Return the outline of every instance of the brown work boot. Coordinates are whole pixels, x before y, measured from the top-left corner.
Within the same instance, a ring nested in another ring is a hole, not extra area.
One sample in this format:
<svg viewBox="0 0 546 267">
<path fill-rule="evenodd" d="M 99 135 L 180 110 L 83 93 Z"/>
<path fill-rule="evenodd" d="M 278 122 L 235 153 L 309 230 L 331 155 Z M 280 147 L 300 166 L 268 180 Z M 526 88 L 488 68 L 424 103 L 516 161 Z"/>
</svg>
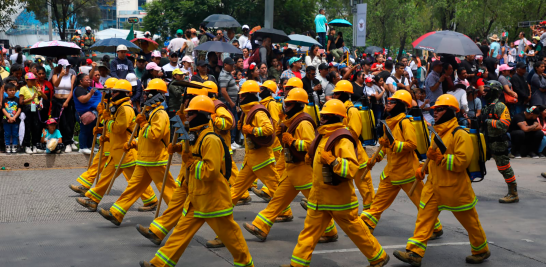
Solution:
<svg viewBox="0 0 546 267">
<path fill-rule="evenodd" d="M 282 215 L 284 216 L 277 216 L 275 220 L 275 222 L 288 222 L 293 220 L 293 216 L 286 216 Z"/>
<path fill-rule="evenodd" d="M 517 183 L 515 182 L 508 184 L 508 194 L 504 197 L 499 199 L 499 203 L 515 203 L 519 202 L 519 199 L 517 189 Z"/>
<path fill-rule="evenodd" d="M 327 243 L 334 242 L 338 240 L 338 236 L 337 234 L 333 236 L 321 236 L 319 239 L 318 243 Z"/>
<path fill-rule="evenodd" d="M 146 261 L 140 261 L 140 267 L 156 267 L 156 266 Z"/>
<path fill-rule="evenodd" d="M 433 232 L 432 236 L 428 239 L 431 240 L 435 240 L 439 238 L 439 237 L 443 235 L 443 230 L 441 230 L 437 232 Z"/>
<path fill-rule="evenodd" d="M 302 198 L 302 201 L 301 199 L 300 204 L 302 207 L 303 208 L 306 210 L 308 209 L 308 203 L 306 198 Z"/>
<path fill-rule="evenodd" d="M 93 201 L 94 200 L 83 198 L 78 198 L 76 199 L 77 203 L 78 203 L 89 210 L 95 212 L 97 209 L 98 203 Z"/>
<path fill-rule="evenodd" d="M 118 226 L 122 223 L 116 219 L 112 214 L 111 212 L 102 208 L 101 208 L 98 213 L 106 219 L 113 223 L 114 225 Z"/>
<path fill-rule="evenodd" d="M 149 205 L 145 205 L 138 208 L 138 211 L 141 212 L 155 211 L 157 207 L 158 203 L 158 201 L 155 202 Z"/>
<path fill-rule="evenodd" d="M 284 264 L 286 265 L 280 265 L 280 267 L 293 267 L 293 266 L 289 264 Z"/>
<path fill-rule="evenodd" d="M 407 250 L 406 252 L 397 250 L 392 254 L 399 260 L 409 264 L 412 266 L 418 267 L 421 266 L 422 257 L 419 255 L 411 251 Z"/>
<path fill-rule="evenodd" d="M 243 225 L 244 229 L 245 229 L 252 234 L 262 241 L 265 241 L 267 237 L 267 236 L 265 233 L 255 226 L 247 223 L 244 223 Z"/>
<path fill-rule="evenodd" d="M 148 227 L 145 227 L 139 224 L 137 224 L 136 227 L 137 231 L 156 245 L 161 245 L 162 239 L 161 239 L 155 235 L 152 231 L 150 231 Z"/>
<path fill-rule="evenodd" d="M 213 239 L 215 240 L 210 240 L 206 242 L 206 247 L 209 248 L 218 248 L 225 247 L 224 243 L 218 238 Z"/>
<path fill-rule="evenodd" d="M 243 198 L 239 199 L 236 205 L 236 206 L 245 205 L 249 205 L 252 200 L 250 196 L 246 198 Z"/>
<path fill-rule="evenodd" d="M 372 265 L 371 263 L 368 267 L 381 267 L 386 266 L 386 265 L 389 261 L 390 260 L 390 256 L 387 254 L 384 260 L 381 261 L 377 263 Z"/>
<path fill-rule="evenodd" d="M 252 192 L 265 201 L 268 202 L 271 200 L 271 196 L 270 196 L 261 190 L 255 188 L 251 188 Z"/>
<path fill-rule="evenodd" d="M 478 264 L 483 263 L 483 261 L 491 256 L 491 255 L 490 251 L 487 251 L 487 252 L 475 255 L 467 256 L 466 258 L 466 262 L 472 264 Z"/>
<path fill-rule="evenodd" d="M 541 175 L 543 178 L 546 178 L 546 172 L 542 172 Z"/>
<path fill-rule="evenodd" d="M 82 185 L 76 186 L 78 185 L 69 185 L 69 188 L 73 191 L 81 195 L 81 196 L 85 196 L 85 194 L 89 189 L 85 187 Z"/>
</svg>

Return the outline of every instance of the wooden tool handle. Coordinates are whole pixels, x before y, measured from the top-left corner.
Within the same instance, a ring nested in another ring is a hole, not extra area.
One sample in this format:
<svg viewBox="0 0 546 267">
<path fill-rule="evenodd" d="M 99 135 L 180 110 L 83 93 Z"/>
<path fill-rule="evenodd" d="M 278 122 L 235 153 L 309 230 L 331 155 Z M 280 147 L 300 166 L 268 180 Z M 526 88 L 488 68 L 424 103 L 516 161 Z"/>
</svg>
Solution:
<svg viewBox="0 0 546 267">
<path fill-rule="evenodd" d="M 97 134 L 94 134 L 93 139 L 91 140 L 93 140 L 90 157 L 88 162 L 88 166 L 87 169 L 89 169 L 92 163 L 94 156 L 94 151 L 96 144 Z M 99 127 L 100 125 L 100 117 L 101 115 L 99 114 L 96 119 L 96 127 Z M 99 105 L 104 103 L 104 93 L 103 96 Z"/>
<path fill-rule="evenodd" d="M 425 175 L 425 171 L 429 163 L 430 159 L 428 156 L 424 163 L 421 170 L 423 176 Z M 410 190 L 409 195 L 411 197 L 416 187 L 420 180 L 416 178 Z M 432 145 L 432 149 L 435 150 L 437 149 L 437 146 L 435 142 L 433 142 Z"/>
<path fill-rule="evenodd" d="M 377 157 L 378 156 L 380 152 L 384 147 L 381 145 L 378 150 L 374 153 L 371 159 L 372 159 L 371 162 L 375 162 Z M 370 170 L 371 169 L 367 166 L 361 178 L 361 180 L 365 179 L 365 177 L 368 173 Z"/>
<path fill-rule="evenodd" d="M 157 218 L 160 212 L 160 209 L 164 193 L 165 186 L 167 177 L 170 169 L 171 161 L 172 163 L 173 154 L 170 154 L 168 158 L 168 162 L 167 163 L 166 168 L 163 179 L 162 187 L 160 192 L 160 196 L 158 200 L 158 205 L 156 211 L 155 218 Z M 175 128 L 175 132 L 171 141 L 171 144 L 173 144 L 177 141 L 178 137 L 179 134 L 177 133 L 176 132 L 178 129 L 179 128 Z"/>
</svg>

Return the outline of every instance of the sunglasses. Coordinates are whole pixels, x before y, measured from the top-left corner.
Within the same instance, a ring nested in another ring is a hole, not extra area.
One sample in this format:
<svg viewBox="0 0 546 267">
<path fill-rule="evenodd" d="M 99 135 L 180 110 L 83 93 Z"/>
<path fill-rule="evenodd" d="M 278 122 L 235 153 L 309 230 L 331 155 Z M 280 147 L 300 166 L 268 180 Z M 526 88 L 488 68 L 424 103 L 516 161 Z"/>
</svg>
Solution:
<svg viewBox="0 0 546 267">
<path fill-rule="evenodd" d="M 169 57 L 174 58 L 178 58 L 178 55 L 172 55 Z"/>
<path fill-rule="evenodd" d="M 389 104 L 397 104 L 398 102 L 399 101 L 395 99 L 391 99 L 386 102 Z"/>
<path fill-rule="evenodd" d="M 342 92 L 335 92 L 332 94 L 337 96 L 341 95 Z"/>
<path fill-rule="evenodd" d="M 217 35 L 222 35 L 222 33 L 217 33 Z"/>
<path fill-rule="evenodd" d="M 441 107 L 436 107 L 433 109 L 435 113 L 436 112 L 442 112 L 448 109 L 449 108 L 445 107 L 439 106 Z"/>
</svg>

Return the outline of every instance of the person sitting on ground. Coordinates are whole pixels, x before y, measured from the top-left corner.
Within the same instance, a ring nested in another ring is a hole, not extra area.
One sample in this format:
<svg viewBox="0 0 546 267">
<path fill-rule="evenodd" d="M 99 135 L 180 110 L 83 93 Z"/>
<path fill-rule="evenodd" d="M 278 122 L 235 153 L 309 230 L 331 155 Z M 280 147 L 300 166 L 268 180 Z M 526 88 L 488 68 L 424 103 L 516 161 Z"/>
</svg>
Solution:
<svg viewBox="0 0 546 267">
<path fill-rule="evenodd" d="M 60 132 L 57 128 L 57 121 L 52 118 L 46 121 L 47 126 L 46 129 L 43 129 L 41 140 L 41 143 L 45 146 L 46 150 L 46 154 L 57 153 L 61 153 L 63 146 L 62 140 L 62 136 Z"/>
<path fill-rule="evenodd" d="M 510 124 L 509 131 L 511 137 L 512 145 L 511 151 L 515 158 L 521 158 L 521 152 L 524 147 L 527 149 L 529 157 L 534 158 L 540 158 L 537 154 L 540 144 L 544 135 L 542 131 L 542 127 L 537 119 L 540 114 L 541 114 L 542 110 L 539 106 L 531 106 L 522 113 L 516 114 L 513 118 Z"/>
</svg>

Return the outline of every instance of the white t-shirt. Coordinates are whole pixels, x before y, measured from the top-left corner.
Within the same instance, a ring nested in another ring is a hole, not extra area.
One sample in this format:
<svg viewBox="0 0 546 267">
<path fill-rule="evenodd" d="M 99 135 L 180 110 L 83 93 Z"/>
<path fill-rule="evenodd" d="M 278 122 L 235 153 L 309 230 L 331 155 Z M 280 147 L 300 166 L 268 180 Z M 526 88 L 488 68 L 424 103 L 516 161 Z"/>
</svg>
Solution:
<svg viewBox="0 0 546 267">
<path fill-rule="evenodd" d="M 16 53 L 10 56 L 10 58 L 11 64 L 15 64 L 17 59 L 18 53 Z M 23 65 L 26 60 L 26 56 L 24 54 L 22 57 L 23 62 L 22 63 Z"/>
<path fill-rule="evenodd" d="M 173 66 L 169 63 L 163 66 L 162 67 L 162 68 L 165 73 L 169 78 L 164 79 L 168 82 L 170 82 L 172 79 L 172 72 L 179 66 Z"/>
<path fill-rule="evenodd" d="M 252 46 L 250 42 L 248 37 L 244 35 L 241 35 L 238 40 L 239 42 L 239 46 L 241 50 L 244 48 L 252 49 Z"/>
<path fill-rule="evenodd" d="M 175 38 L 171 40 L 167 48 L 170 52 L 178 52 L 183 46 L 186 41 L 186 39 L 182 38 Z"/>
<path fill-rule="evenodd" d="M 423 115 L 425 120 L 430 123 L 432 123 L 434 119 L 433 118 L 431 114 L 430 116 L 430 112 L 426 111 L 423 111 Z M 420 108 L 424 103 L 424 101 L 418 100 L 417 99 L 417 103 Z M 430 106 L 431 105 L 427 103 L 424 107 L 425 108 L 429 108 Z"/>
<path fill-rule="evenodd" d="M 105 76 L 107 77 L 100 76 L 99 81 L 102 85 L 104 85 L 107 79 L 111 77 L 110 75 Z"/>
<path fill-rule="evenodd" d="M 365 86 L 363 92 L 364 95 L 371 96 L 375 95 L 377 91 L 376 90 L 373 86 L 372 84 L 372 87 Z"/>
<path fill-rule="evenodd" d="M 448 91 L 447 93 L 454 96 L 458 101 L 461 108 L 466 113 L 469 111 L 467 98 L 466 91 L 460 88 L 458 88 L 454 91 Z"/>
<path fill-rule="evenodd" d="M 393 77 L 394 76 L 387 77 L 386 84 L 392 84 L 394 88 L 394 89 L 398 90 L 397 89 L 396 83 L 397 83 Z M 408 79 L 403 76 L 402 77 L 399 81 L 400 83 L 403 80 L 404 85 L 408 86 L 409 84 L 409 79 Z"/>
<path fill-rule="evenodd" d="M 92 68 L 93 67 L 87 66 L 81 66 L 80 69 L 80 73 L 84 73 L 88 75 L 89 75 L 89 73 Z"/>
</svg>

